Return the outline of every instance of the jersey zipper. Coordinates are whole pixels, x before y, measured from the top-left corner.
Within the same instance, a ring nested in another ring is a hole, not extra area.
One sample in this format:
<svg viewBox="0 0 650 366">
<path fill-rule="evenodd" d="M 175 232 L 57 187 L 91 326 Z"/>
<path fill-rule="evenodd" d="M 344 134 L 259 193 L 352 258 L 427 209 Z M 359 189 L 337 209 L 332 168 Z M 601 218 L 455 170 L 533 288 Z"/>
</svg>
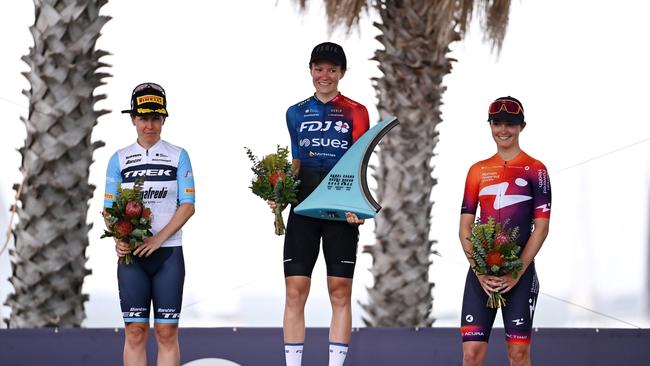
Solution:
<svg viewBox="0 0 650 366">
<path fill-rule="evenodd" d="M 506 177 L 507 163 L 508 165 L 507 161 L 504 160 L 502 172 L 502 181 L 506 181 Z M 497 221 L 501 223 L 501 213 L 502 209 L 501 206 L 501 202 L 500 203 L 499 201 L 499 205 L 498 216 Z M 502 197 L 504 196 L 506 192 L 504 191 L 505 192 L 500 192 L 499 199 L 501 201 Z"/>
</svg>

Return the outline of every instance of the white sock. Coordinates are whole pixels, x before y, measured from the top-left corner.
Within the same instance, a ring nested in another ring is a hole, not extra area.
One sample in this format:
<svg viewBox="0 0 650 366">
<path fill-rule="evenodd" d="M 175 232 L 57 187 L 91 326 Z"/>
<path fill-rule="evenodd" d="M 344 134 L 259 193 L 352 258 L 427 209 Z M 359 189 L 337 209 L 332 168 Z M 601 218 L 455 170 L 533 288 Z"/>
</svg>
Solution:
<svg viewBox="0 0 650 366">
<path fill-rule="evenodd" d="M 329 342 L 329 366 L 343 366 L 348 350 L 349 345 L 341 343 Z"/>
<path fill-rule="evenodd" d="M 301 363 L 304 343 L 297 344 L 295 343 L 285 343 L 285 356 L 286 366 L 301 366 Z"/>
</svg>

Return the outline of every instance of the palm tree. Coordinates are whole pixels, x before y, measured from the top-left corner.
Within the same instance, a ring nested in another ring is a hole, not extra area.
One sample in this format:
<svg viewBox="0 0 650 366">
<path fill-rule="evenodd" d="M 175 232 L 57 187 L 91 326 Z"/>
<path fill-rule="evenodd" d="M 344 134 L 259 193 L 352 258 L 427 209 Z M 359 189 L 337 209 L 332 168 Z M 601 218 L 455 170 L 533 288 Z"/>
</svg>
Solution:
<svg viewBox="0 0 650 366">
<path fill-rule="evenodd" d="M 429 281 L 429 269 L 434 241 L 430 240 L 431 212 L 433 203 L 430 196 L 437 179 L 432 177 L 433 167 L 431 162 L 438 139 L 437 125 L 442 121 L 440 110 L 442 95 L 446 88 L 442 83 L 444 76 L 451 72 L 453 59 L 448 57 L 451 43 L 461 40 L 474 14 L 481 17 L 486 40 L 491 42 L 493 49 L 500 50 L 508 22 L 510 0 L 373 0 L 324 0 L 330 29 L 341 26 L 349 30 L 358 23 L 361 12 L 372 6 L 378 14 L 381 21 L 374 24 L 382 33 L 376 39 L 384 46 L 374 54 L 383 76 L 373 80 L 379 100 L 378 107 L 380 117 L 398 115 L 401 125 L 381 140 L 375 176 L 377 181 L 377 197 L 383 208 L 375 219 L 376 244 L 364 248 L 373 258 L 374 285 L 369 290 L 369 302 L 362 305 L 367 314 L 363 321 L 370 326 L 431 326 L 434 320 L 431 315 L 433 298 L 431 290 L 434 284 Z M 306 8 L 308 0 L 297 0 L 302 9 Z"/>
<path fill-rule="evenodd" d="M 23 93 L 29 98 L 29 118 L 24 120 L 28 134 L 21 150 L 24 179 L 17 209 L 19 220 L 15 230 L 16 239 L 15 248 L 12 252 L 12 276 L 10 280 L 14 287 L 14 293 L 9 296 L 6 302 L 12 309 L 8 323 L 8 327 L 78 327 L 85 317 L 84 303 L 89 297 L 81 292 L 83 280 L 91 271 L 85 268 L 89 226 L 87 222 L 88 201 L 92 196 L 95 187 L 89 184 L 88 180 L 93 151 L 104 143 L 91 141 L 91 133 L 99 117 L 109 111 L 94 109 L 94 104 L 106 96 L 93 94 L 95 88 L 103 84 L 102 79 L 109 75 L 96 70 L 106 65 L 98 60 L 108 53 L 94 49 L 102 27 L 111 18 L 98 15 L 101 8 L 108 0 L 35 0 L 35 23 L 30 29 L 34 39 L 34 45 L 23 59 L 32 69 L 24 74 L 32 87 Z"/>
</svg>

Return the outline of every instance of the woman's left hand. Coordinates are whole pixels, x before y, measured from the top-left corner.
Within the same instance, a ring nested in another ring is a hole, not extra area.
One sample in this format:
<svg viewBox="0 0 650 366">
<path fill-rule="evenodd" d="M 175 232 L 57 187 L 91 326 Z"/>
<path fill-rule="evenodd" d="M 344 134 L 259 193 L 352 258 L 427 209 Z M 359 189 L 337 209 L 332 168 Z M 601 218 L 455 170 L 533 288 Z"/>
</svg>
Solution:
<svg viewBox="0 0 650 366">
<path fill-rule="evenodd" d="M 347 222 L 351 224 L 355 224 L 360 225 L 364 224 L 365 220 L 363 219 L 358 218 L 356 214 L 349 212 L 347 212 L 345 213 Z"/>
<path fill-rule="evenodd" d="M 499 277 L 500 283 L 498 287 L 500 293 L 503 294 L 508 292 L 514 288 L 516 284 L 517 284 L 520 277 L 514 278 L 511 273 L 506 274 L 506 275 Z"/>
<path fill-rule="evenodd" d="M 145 238 L 144 243 L 136 247 L 133 253 L 134 256 L 145 257 L 149 256 L 156 250 L 161 247 L 163 241 L 159 239 L 157 235 L 153 235 L 155 236 Z"/>
</svg>

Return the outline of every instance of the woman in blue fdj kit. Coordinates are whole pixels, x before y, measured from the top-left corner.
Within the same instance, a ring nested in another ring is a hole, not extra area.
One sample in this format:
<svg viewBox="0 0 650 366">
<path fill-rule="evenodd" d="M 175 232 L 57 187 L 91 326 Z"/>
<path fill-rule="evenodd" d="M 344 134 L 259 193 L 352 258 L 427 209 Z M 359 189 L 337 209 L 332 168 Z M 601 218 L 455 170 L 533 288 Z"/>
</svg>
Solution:
<svg viewBox="0 0 650 366">
<path fill-rule="evenodd" d="M 146 366 L 146 341 L 149 329 L 149 318 L 152 301 L 154 309 L 154 326 L 158 347 L 158 365 L 180 366 L 180 353 L 178 341 L 178 322 L 180 317 L 185 270 L 181 241 L 181 228 L 194 213 L 194 184 L 191 164 L 186 151 L 161 139 L 161 132 L 167 116 L 165 90 L 153 82 L 137 85 L 132 94 L 131 109 L 122 112 L 129 113 L 137 134 L 137 142 L 117 151 L 111 158 L 108 164 L 104 207 L 111 207 L 116 197 L 118 184 L 131 189 L 136 178 L 144 177 L 143 194 L 144 205 L 152 210 L 152 236 L 133 251 L 134 264 L 118 264 L 118 281 L 121 305 L 125 326 L 124 364 L 131 366 Z M 116 240 L 116 253 L 121 257 L 129 253 L 128 244 Z"/>
<path fill-rule="evenodd" d="M 358 236 L 358 225 L 364 222 L 352 213 L 346 213 L 346 221 L 333 221 L 313 218 L 295 214 L 292 207 L 288 220 L 284 246 L 284 267 L 286 291 L 285 310 L 283 323 L 286 365 L 291 366 L 300 366 L 305 335 L 304 309 L 311 283 L 311 274 L 319 253 L 321 238 L 327 269 L 327 281 L 332 311 L 330 331 L 330 366 L 341 366 L 344 362 L 351 336 L 351 302 L 352 280 L 356 259 Z M 295 173 L 301 181 L 298 196 L 299 201 L 304 200 L 326 176 L 329 171 L 349 148 L 369 127 L 368 112 L 364 106 L 342 95 L 338 90 L 338 84 L 345 74 L 347 64 L 344 52 L 340 45 L 328 42 L 317 45 L 312 51 L 309 66 L 315 91 L 314 95 L 288 109 L 285 117 L 292 144 L 292 163 Z M 269 202 L 273 209 L 276 203 Z"/>
</svg>

